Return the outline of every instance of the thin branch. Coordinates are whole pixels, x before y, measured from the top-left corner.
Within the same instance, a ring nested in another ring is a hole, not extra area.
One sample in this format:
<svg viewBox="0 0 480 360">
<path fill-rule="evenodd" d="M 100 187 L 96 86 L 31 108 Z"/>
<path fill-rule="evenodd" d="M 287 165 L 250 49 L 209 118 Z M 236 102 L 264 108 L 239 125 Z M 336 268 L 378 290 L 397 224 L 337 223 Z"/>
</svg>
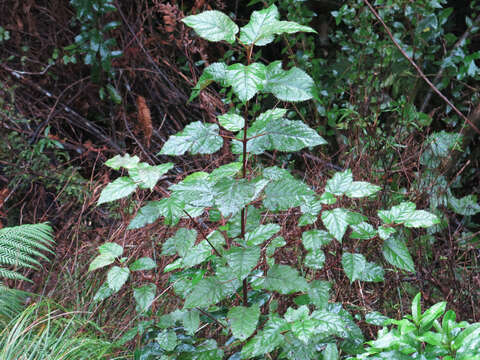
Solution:
<svg viewBox="0 0 480 360">
<path fill-rule="evenodd" d="M 406 53 L 394 38 L 390 30 L 374 8 L 373 7 L 368 0 L 363 0 L 370 10 L 382 25 L 390 38 L 394 44 L 399 50 L 404 57 L 408 60 L 415 69 L 420 76 L 431 88 L 445 103 L 453 109 L 455 113 L 461 117 L 465 122 L 469 124 L 472 129 L 480 135 L 480 130 L 456 107 L 451 103 L 449 99 L 445 97 L 442 93 L 426 76 L 420 68 L 414 61 L 413 59 L 409 57 Z M 462 133 L 464 128 L 463 127 L 461 131 Z"/>
<path fill-rule="evenodd" d="M 457 48 L 463 44 L 467 37 L 471 34 L 472 30 L 480 21 L 480 14 L 473 22 L 472 26 L 468 28 L 462 36 L 458 40 L 454 45 L 450 51 L 448 57 L 450 57 Z M 433 91 L 431 87 L 428 92 L 420 109 L 420 112 L 424 112 L 430 101 Z M 442 62 L 440 69 L 436 75 L 433 81 L 434 84 L 438 84 L 439 80 L 443 75 L 445 68 L 444 62 Z"/>
</svg>

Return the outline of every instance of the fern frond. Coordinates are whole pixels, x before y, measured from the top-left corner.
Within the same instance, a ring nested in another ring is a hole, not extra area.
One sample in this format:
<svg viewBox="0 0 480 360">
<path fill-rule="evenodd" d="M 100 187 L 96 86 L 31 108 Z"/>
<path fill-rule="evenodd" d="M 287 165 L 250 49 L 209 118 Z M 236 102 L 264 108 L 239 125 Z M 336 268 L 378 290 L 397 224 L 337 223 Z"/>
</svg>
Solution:
<svg viewBox="0 0 480 360">
<path fill-rule="evenodd" d="M 34 269 L 40 268 L 40 262 L 36 259 L 40 258 L 48 261 L 48 259 L 41 251 L 53 253 L 52 248 L 54 241 L 51 227 L 46 223 L 28 224 L 0 229 L 0 266 L 15 267 L 15 270 L 20 267 Z M 17 279 L 28 280 L 16 271 L 0 267 L 0 278 Z"/>
</svg>

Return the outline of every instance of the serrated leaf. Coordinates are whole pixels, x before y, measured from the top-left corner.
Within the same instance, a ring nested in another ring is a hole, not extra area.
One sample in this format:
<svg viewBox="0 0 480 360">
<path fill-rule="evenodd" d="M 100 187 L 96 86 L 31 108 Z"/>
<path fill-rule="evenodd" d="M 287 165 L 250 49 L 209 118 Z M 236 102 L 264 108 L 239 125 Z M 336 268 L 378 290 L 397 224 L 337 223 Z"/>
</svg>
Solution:
<svg viewBox="0 0 480 360">
<path fill-rule="evenodd" d="M 351 198 L 360 198 L 370 196 L 381 190 L 381 187 L 372 184 L 367 182 L 357 181 L 353 181 L 349 186 L 345 193 L 345 195 Z"/>
<path fill-rule="evenodd" d="M 294 178 L 294 177 L 289 174 L 283 177 L 282 177 L 275 181 L 271 181 L 265 188 L 265 196 L 263 203 L 265 207 L 272 211 L 276 211 L 287 210 L 294 207 L 300 206 L 310 199 L 313 199 L 315 192 L 303 182 Z"/>
<path fill-rule="evenodd" d="M 128 268 L 123 268 L 118 266 L 114 266 L 108 271 L 107 276 L 107 283 L 110 288 L 115 292 L 118 292 L 128 279 L 130 272 Z"/>
<path fill-rule="evenodd" d="M 324 350 L 322 354 L 323 354 L 323 360 L 340 360 L 339 355 L 337 347 L 335 343 L 329 343 Z"/>
<path fill-rule="evenodd" d="M 273 239 L 267 247 L 266 252 L 266 256 L 270 257 L 274 255 L 275 250 L 280 247 L 282 247 L 286 245 L 286 241 L 285 240 L 282 236 L 278 236 Z"/>
<path fill-rule="evenodd" d="M 190 335 L 194 335 L 200 325 L 200 318 L 199 313 L 197 310 L 193 309 L 185 312 L 182 318 L 182 322 L 186 332 Z"/>
<path fill-rule="evenodd" d="M 115 261 L 115 257 L 114 257 L 110 255 L 99 255 L 90 263 L 88 271 L 93 271 L 100 268 L 107 266 L 111 264 Z"/>
<path fill-rule="evenodd" d="M 387 262 L 401 269 L 411 272 L 415 273 L 415 269 L 414 265 L 413 260 L 403 239 L 399 237 L 390 237 L 384 241 L 382 252 Z"/>
<path fill-rule="evenodd" d="M 351 170 L 347 169 L 346 171 L 340 172 L 335 173 L 331 179 L 327 180 L 327 183 L 325 189 L 326 192 L 335 195 L 339 196 L 344 194 L 350 187 L 353 181 L 353 176 Z"/>
<path fill-rule="evenodd" d="M 425 228 L 430 227 L 441 222 L 436 215 L 431 213 L 424 210 L 416 210 L 409 215 L 403 222 L 403 226 L 411 228 L 409 227 L 417 228 L 421 227 Z"/>
<path fill-rule="evenodd" d="M 182 199 L 174 196 L 169 196 L 171 197 L 161 199 L 156 205 L 160 213 L 160 215 L 164 217 L 164 223 L 167 225 L 171 225 L 173 226 L 177 224 L 180 219 L 185 215 L 184 211 L 185 207 L 185 204 Z"/>
<path fill-rule="evenodd" d="M 137 229 L 154 222 L 160 217 L 162 216 L 161 206 L 159 201 L 148 201 L 144 206 L 140 208 L 136 215 L 129 224 L 127 229 Z"/>
<path fill-rule="evenodd" d="M 156 335 L 155 341 L 159 344 L 160 348 L 164 350 L 169 352 L 174 350 L 177 345 L 178 342 L 176 333 L 172 330 L 163 330 Z"/>
<path fill-rule="evenodd" d="M 342 256 L 342 265 L 345 272 L 351 283 L 356 280 L 360 280 L 365 269 L 366 263 L 367 263 L 365 258 L 362 254 L 350 253 L 345 252 Z"/>
<path fill-rule="evenodd" d="M 197 179 L 193 178 L 187 179 L 187 178 L 182 181 L 176 184 L 172 185 L 169 189 L 174 192 L 171 194 L 177 197 L 187 204 L 194 206 L 201 207 L 208 207 L 213 206 L 214 202 L 214 196 L 213 183 L 207 179 L 203 178 Z M 205 175 L 208 177 L 208 174 Z"/>
<path fill-rule="evenodd" d="M 395 228 L 391 227 L 384 226 L 380 226 L 378 229 L 378 234 L 380 238 L 384 240 L 388 239 L 391 235 L 395 234 L 397 230 Z"/>
<path fill-rule="evenodd" d="M 149 257 L 143 257 L 134 261 L 128 268 L 132 271 L 140 271 L 151 270 L 157 267 L 156 263 Z"/>
<path fill-rule="evenodd" d="M 379 265 L 372 262 L 367 262 L 359 280 L 369 282 L 380 282 L 384 281 L 384 272 L 383 267 Z"/>
<path fill-rule="evenodd" d="M 138 164 L 140 160 L 138 156 L 130 156 L 127 152 L 125 155 L 121 156 L 122 155 L 117 155 L 110 159 L 105 162 L 105 165 L 115 170 L 119 170 L 122 167 L 128 169 L 135 168 Z"/>
<path fill-rule="evenodd" d="M 211 255 L 212 249 L 210 245 L 204 240 L 198 244 L 191 248 L 189 252 L 182 258 L 184 267 L 187 268 L 195 266 L 203 262 Z"/>
<path fill-rule="evenodd" d="M 319 250 L 324 246 L 330 243 L 333 238 L 329 233 L 323 230 L 311 230 L 303 232 L 302 237 L 302 242 L 305 249 L 310 250 Z"/>
<path fill-rule="evenodd" d="M 234 92 L 238 97 L 240 101 L 244 103 L 252 98 L 262 89 L 265 78 L 265 65 L 258 63 L 253 63 L 247 66 L 237 63 L 227 67 L 226 74 L 227 78 L 227 82 L 232 88 Z"/>
<path fill-rule="evenodd" d="M 406 220 L 411 213 L 415 211 L 416 207 L 415 203 L 409 202 L 402 202 L 401 204 L 394 206 L 389 210 L 382 210 L 378 211 L 378 215 L 381 220 L 386 224 L 395 223 L 401 223 Z"/>
<path fill-rule="evenodd" d="M 331 284 L 329 282 L 325 281 L 318 280 L 314 280 L 309 284 L 308 295 L 312 303 L 318 309 L 323 309 L 327 306 L 329 298 L 329 292 L 331 288 Z"/>
<path fill-rule="evenodd" d="M 226 85 L 226 72 L 227 66 L 224 62 L 220 63 L 216 62 L 218 63 L 213 63 L 206 67 L 199 78 L 197 83 L 193 89 L 192 93 L 188 101 L 190 102 L 198 96 L 201 90 L 208 86 L 213 81 L 217 82 L 224 86 Z"/>
<path fill-rule="evenodd" d="M 228 113 L 223 115 L 218 116 L 218 119 L 221 126 L 227 130 L 230 131 L 234 132 L 242 130 L 245 124 L 245 121 L 243 117 L 237 114 L 232 114 Z"/>
<path fill-rule="evenodd" d="M 262 46 L 266 45 L 270 43 L 274 40 L 274 33 L 268 32 L 266 31 L 269 24 L 277 22 L 279 17 L 279 13 L 277 8 L 275 5 L 271 5 L 271 6 L 267 8 L 260 11 L 255 11 L 251 14 L 249 23 L 240 29 L 240 42 L 241 42 L 247 45 L 251 45 L 254 44 L 258 46 Z"/>
<path fill-rule="evenodd" d="M 154 187 L 160 178 L 173 167 L 173 163 L 167 163 L 155 166 L 150 165 L 145 163 L 139 163 L 138 166 L 131 169 L 129 171 L 130 178 L 136 183 L 138 184 L 140 188 L 153 190 Z"/>
<path fill-rule="evenodd" d="M 360 224 L 354 225 L 351 226 L 352 230 L 350 237 L 354 239 L 360 239 L 364 240 L 374 238 L 377 234 L 377 232 L 371 224 L 365 222 L 361 222 Z"/>
<path fill-rule="evenodd" d="M 260 248 L 256 246 L 254 247 L 244 248 L 238 247 L 234 247 L 227 251 L 224 256 L 232 270 L 237 276 L 241 280 L 245 279 L 250 273 L 252 269 L 256 266 L 260 257 Z"/>
<path fill-rule="evenodd" d="M 101 255 L 108 255 L 114 257 L 119 257 L 123 254 L 123 250 L 124 251 L 122 246 L 118 244 L 110 242 L 107 242 L 98 247 L 98 250 Z"/>
<path fill-rule="evenodd" d="M 136 191 L 137 185 L 130 177 L 121 177 L 110 183 L 103 189 L 97 202 L 97 206 L 98 205 L 120 199 L 129 195 Z"/>
<path fill-rule="evenodd" d="M 172 240 L 174 242 L 177 253 L 182 257 L 186 256 L 191 250 L 195 243 L 197 236 L 196 230 L 192 229 L 180 228 L 175 234 Z"/>
<path fill-rule="evenodd" d="M 260 314 L 260 309 L 258 305 L 253 305 L 250 307 L 238 306 L 230 309 L 227 316 L 231 324 L 231 328 L 233 336 L 238 339 L 242 341 L 246 340 L 249 337 L 255 332 Z"/>
<path fill-rule="evenodd" d="M 349 215 L 349 211 L 345 209 L 339 208 L 335 208 L 337 209 L 323 211 L 321 217 L 324 225 L 327 229 L 334 237 L 337 241 L 341 242 L 344 235 L 349 224 L 348 219 Z"/>
<path fill-rule="evenodd" d="M 276 291 L 284 295 L 296 292 L 308 290 L 308 285 L 306 281 L 303 277 L 299 275 L 297 270 L 289 266 L 285 265 L 281 265 L 275 264 L 268 270 L 266 278 L 264 284 L 264 288 L 271 291 Z"/>
<path fill-rule="evenodd" d="M 197 15 L 193 15 L 186 17 L 182 20 L 187 26 L 192 27 L 199 36 L 207 40 L 215 42 L 224 40 L 231 44 L 235 42 L 235 36 L 239 30 L 238 26 L 226 15 L 220 11 L 210 10 L 201 13 Z"/>
<path fill-rule="evenodd" d="M 216 276 L 207 277 L 199 281 L 193 288 L 191 292 L 186 299 L 184 306 L 185 309 L 189 309 L 197 307 L 207 307 L 211 305 L 215 304 L 222 300 L 225 296 L 222 282 L 218 280 Z"/>
<path fill-rule="evenodd" d="M 286 321 L 273 314 L 265 325 L 263 330 L 258 332 L 254 337 L 243 346 L 241 354 L 243 359 L 247 359 L 256 357 L 272 351 L 281 344 L 284 340 L 282 333 L 287 327 Z"/>
<path fill-rule="evenodd" d="M 227 177 L 234 177 L 242 168 L 242 163 L 240 162 L 233 162 L 221 166 L 212 171 L 212 172 L 209 176 L 209 180 L 216 182 L 217 181 L 222 178 Z"/>
<path fill-rule="evenodd" d="M 318 250 L 313 250 L 308 252 L 305 258 L 304 264 L 308 267 L 314 269 L 319 270 L 323 268 L 325 261 L 325 255 L 323 251 L 316 249 Z"/>
<path fill-rule="evenodd" d="M 456 133 L 450 133 L 443 131 L 434 133 L 427 137 L 424 143 L 426 146 L 426 150 L 422 154 L 420 158 L 421 164 L 431 167 L 437 167 L 440 163 L 441 158 L 444 158 L 448 156 L 452 150 L 457 149 L 461 149 L 461 145 L 463 138 L 462 134 Z"/>
<path fill-rule="evenodd" d="M 217 124 L 210 124 L 197 121 L 187 125 L 183 131 L 171 136 L 161 149 L 160 155 L 182 155 L 188 151 L 191 155 L 200 154 L 213 154 L 221 148 L 223 144 L 223 140 L 221 136 L 219 136 L 219 128 Z"/>
<path fill-rule="evenodd" d="M 94 303 L 102 301 L 114 294 L 114 291 L 108 286 L 107 282 L 104 282 L 97 291 L 94 296 L 93 301 Z"/>
<path fill-rule="evenodd" d="M 215 199 L 215 204 L 225 217 L 236 214 L 238 212 L 251 201 L 252 201 L 255 194 L 255 185 L 244 179 L 238 179 L 222 178 L 214 185 Z"/>
<path fill-rule="evenodd" d="M 138 288 L 134 288 L 134 296 L 137 306 L 137 312 L 141 313 L 147 311 L 150 307 L 155 299 L 156 291 L 156 284 L 148 283 Z"/>
<path fill-rule="evenodd" d="M 474 195 L 469 195 L 458 199 L 453 196 L 449 197 L 448 204 L 453 211 L 457 214 L 467 216 L 471 216 L 476 214 L 480 212 L 480 206 L 477 202 L 477 197 Z"/>
<path fill-rule="evenodd" d="M 332 205 L 336 203 L 337 201 L 336 197 L 332 194 L 328 192 L 325 192 L 320 196 L 319 201 L 321 204 Z"/>
<path fill-rule="evenodd" d="M 314 86 L 313 79 L 301 69 L 294 67 L 286 71 L 281 68 L 281 61 L 275 61 L 266 67 L 263 87 L 262 92 L 270 92 L 279 100 L 291 102 L 303 101 L 311 99 L 313 96 L 312 90 Z"/>
<path fill-rule="evenodd" d="M 248 246 L 260 245 L 261 244 L 269 239 L 279 231 L 280 231 L 280 225 L 276 224 L 271 223 L 271 224 L 260 225 L 252 231 L 245 234 L 245 241 Z"/>
</svg>

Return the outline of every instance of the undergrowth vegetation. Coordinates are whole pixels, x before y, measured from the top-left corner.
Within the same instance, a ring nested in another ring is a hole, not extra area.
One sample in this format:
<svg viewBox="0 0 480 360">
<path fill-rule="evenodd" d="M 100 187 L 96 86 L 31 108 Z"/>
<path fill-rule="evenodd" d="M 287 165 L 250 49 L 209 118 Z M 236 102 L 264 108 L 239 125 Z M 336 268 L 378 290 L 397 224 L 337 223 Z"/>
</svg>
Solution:
<svg viewBox="0 0 480 360">
<path fill-rule="evenodd" d="M 72 0 L 44 6 L 12 7 L 0 22 L 0 295 L 0 359 L 219 359 L 439 359 L 480 360 L 479 268 L 480 160 L 479 49 L 480 3 L 474 0 L 461 5 L 447 0 L 252 1 L 248 3 L 217 1 L 150 1 Z"/>
</svg>

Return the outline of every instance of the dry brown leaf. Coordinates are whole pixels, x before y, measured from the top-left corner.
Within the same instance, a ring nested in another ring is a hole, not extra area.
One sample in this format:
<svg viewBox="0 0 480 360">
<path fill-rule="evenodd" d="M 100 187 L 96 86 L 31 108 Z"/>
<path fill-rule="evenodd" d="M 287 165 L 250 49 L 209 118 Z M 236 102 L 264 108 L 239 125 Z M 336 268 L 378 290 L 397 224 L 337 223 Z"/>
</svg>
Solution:
<svg viewBox="0 0 480 360">
<path fill-rule="evenodd" d="M 145 137 L 145 141 L 147 146 L 149 147 L 153 129 L 150 110 L 147 105 L 144 97 L 138 95 L 137 99 L 138 115 L 138 121 L 141 129 Z"/>
</svg>

